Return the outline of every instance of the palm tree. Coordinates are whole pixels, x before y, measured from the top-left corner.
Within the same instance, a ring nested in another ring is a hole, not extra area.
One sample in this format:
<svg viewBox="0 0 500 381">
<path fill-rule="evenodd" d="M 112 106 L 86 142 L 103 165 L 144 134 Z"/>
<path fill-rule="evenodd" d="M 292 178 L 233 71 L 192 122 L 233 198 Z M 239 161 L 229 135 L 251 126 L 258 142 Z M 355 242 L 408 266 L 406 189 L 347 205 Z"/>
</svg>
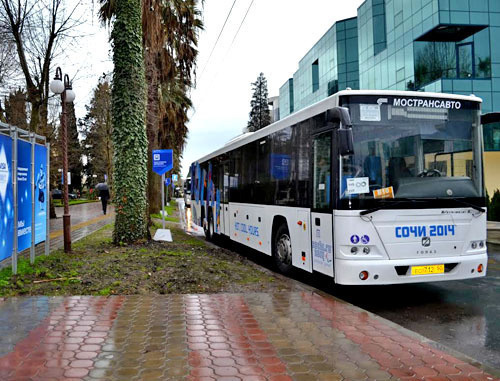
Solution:
<svg viewBox="0 0 500 381">
<path fill-rule="evenodd" d="M 143 2 L 143 42 L 145 49 L 145 62 L 148 91 L 147 122 L 148 140 L 149 144 L 148 154 L 151 158 L 152 150 L 159 148 L 173 148 L 175 153 L 174 172 L 180 168 L 179 163 L 187 134 L 187 112 L 191 104 L 187 94 L 192 85 L 192 81 L 197 54 L 198 33 L 202 28 L 201 13 L 198 8 L 198 0 L 171 0 L 164 2 Z M 160 210 L 161 201 L 158 190 L 160 186 L 160 177 L 156 175 L 149 168 L 148 175 L 148 196 L 150 213 L 156 213 Z"/>
<path fill-rule="evenodd" d="M 144 60 L 147 104 L 146 111 L 146 126 L 148 145 L 148 158 L 150 163 L 152 156 L 152 150 L 159 148 L 174 148 L 174 171 L 177 171 L 187 135 L 187 112 L 191 106 L 191 102 L 187 95 L 189 90 L 193 85 L 193 78 L 197 53 L 198 32 L 204 27 L 201 20 L 201 13 L 198 7 L 200 0 L 168 0 L 164 1 L 148 0 L 143 0 L 141 5 L 142 11 L 142 43 L 144 50 Z M 154 174 L 150 165 L 147 170 L 148 178 L 148 185 L 149 215 L 160 210 L 161 201 L 159 192 L 161 179 L 158 175 Z M 116 2 L 121 0 L 101 0 L 100 16 L 103 20 L 108 21 L 115 17 Z"/>
</svg>

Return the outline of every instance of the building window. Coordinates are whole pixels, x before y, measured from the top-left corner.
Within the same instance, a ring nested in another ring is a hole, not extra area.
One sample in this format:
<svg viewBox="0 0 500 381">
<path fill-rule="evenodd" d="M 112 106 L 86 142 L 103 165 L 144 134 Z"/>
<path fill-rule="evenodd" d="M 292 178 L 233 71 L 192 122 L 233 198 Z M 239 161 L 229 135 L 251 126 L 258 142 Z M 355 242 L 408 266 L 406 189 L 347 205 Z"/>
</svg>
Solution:
<svg viewBox="0 0 500 381">
<path fill-rule="evenodd" d="M 491 56 L 489 32 L 489 27 L 482 30 L 459 41 L 418 40 L 414 42 L 415 76 L 415 85 L 416 89 L 420 88 L 438 79 L 449 78 L 456 79 L 491 78 Z M 432 36 L 426 36 L 426 38 L 436 38 L 436 35 Z M 451 39 L 454 35 L 450 32 L 449 33 Z M 447 26 L 441 26 L 443 29 Z"/>
<path fill-rule="evenodd" d="M 312 63 L 312 92 L 314 92 L 318 90 L 319 88 L 319 63 L 318 59 Z"/>
<path fill-rule="evenodd" d="M 471 78 L 475 77 L 474 75 L 473 54 L 473 43 L 469 42 L 470 43 L 456 44 L 457 68 L 457 78 Z"/>
<path fill-rule="evenodd" d="M 386 25 L 385 4 L 385 0 L 372 0 L 373 24 L 373 31 L 374 53 L 375 56 L 387 48 L 386 34 Z"/>
<path fill-rule="evenodd" d="M 500 122 L 498 123 L 492 123 L 483 125 L 484 147 L 485 151 L 500 151 Z"/>
</svg>

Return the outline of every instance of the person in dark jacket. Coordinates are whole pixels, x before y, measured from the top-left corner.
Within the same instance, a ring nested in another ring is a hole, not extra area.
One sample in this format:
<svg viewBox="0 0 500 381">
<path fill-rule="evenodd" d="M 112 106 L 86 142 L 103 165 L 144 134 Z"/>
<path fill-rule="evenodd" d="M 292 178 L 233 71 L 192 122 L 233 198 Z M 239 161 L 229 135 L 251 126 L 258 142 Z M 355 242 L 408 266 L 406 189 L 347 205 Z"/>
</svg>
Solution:
<svg viewBox="0 0 500 381">
<path fill-rule="evenodd" d="M 102 183 L 102 186 L 98 186 L 95 188 L 97 188 L 99 192 L 99 196 L 101 200 L 103 212 L 104 215 L 106 215 L 107 208 L 107 204 L 110 197 L 109 189 L 106 183 Z"/>
</svg>

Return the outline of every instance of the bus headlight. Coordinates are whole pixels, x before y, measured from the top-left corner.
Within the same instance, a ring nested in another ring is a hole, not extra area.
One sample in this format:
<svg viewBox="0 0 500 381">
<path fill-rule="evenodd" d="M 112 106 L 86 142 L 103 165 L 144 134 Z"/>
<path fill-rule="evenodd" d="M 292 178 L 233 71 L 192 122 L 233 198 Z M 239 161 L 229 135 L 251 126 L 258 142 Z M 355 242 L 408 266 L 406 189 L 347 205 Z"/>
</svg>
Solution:
<svg viewBox="0 0 500 381">
<path fill-rule="evenodd" d="M 479 241 L 479 248 L 483 248 L 484 246 L 484 242 L 483 241 Z"/>
<path fill-rule="evenodd" d="M 363 247 L 363 252 L 366 256 L 367 255 L 370 253 L 370 248 L 368 247 Z"/>
<path fill-rule="evenodd" d="M 473 241 L 471 245 L 472 249 L 476 249 L 477 247 L 477 242 Z"/>
<path fill-rule="evenodd" d="M 352 247 L 351 250 L 351 254 L 352 254 L 356 255 L 358 251 L 358 248 L 356 247 Z"/>
</svg>

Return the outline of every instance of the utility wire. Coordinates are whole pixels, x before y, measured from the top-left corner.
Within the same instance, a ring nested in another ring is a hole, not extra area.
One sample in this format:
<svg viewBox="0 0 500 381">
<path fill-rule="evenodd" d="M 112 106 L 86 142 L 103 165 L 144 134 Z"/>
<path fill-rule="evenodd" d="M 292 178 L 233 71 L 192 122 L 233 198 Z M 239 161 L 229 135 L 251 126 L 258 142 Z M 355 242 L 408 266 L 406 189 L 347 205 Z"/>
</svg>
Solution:
<svg viewBox="0 0 500 381">
<path fill-rule="evenodd" d="M 242 27 L 251 8 L 255 0 L 251 0 L 251 1 L 243 18 L 240 24 L 226 53 L 224 57 L 223 62 L 225 61 Z M 191 115 L 191 119 L 193 118 L 196 113 L 196 109 L 195 107 L 193 114 Z M 220 66 L 219 71 L 213 76 L 213 80 L 217 77 L 220 70 Z M 201 80 L 201 74 L 200 76 L 200 82 Z"/>
<path fill-rule="evenodd" d="M 229 48 L 226 54 L 226 57 L 234 43 L 241 28 L 254 2 L 254 0 L 252 0 L 238 28 L 236 32 Z"/>
<path fill-rule="evenodd" d="M 199 81 L 201 81 L 201 79 L 209 63 L 213 53 L 224 30 L 228 20 L 231 14 L 235 4 L 237 0 L 234 0 L 225 20 L 223 25 L 218 36 L 214 45 L 211 51 L 208 59 L 200 75 L 200 77 Z"/>
</svg>

